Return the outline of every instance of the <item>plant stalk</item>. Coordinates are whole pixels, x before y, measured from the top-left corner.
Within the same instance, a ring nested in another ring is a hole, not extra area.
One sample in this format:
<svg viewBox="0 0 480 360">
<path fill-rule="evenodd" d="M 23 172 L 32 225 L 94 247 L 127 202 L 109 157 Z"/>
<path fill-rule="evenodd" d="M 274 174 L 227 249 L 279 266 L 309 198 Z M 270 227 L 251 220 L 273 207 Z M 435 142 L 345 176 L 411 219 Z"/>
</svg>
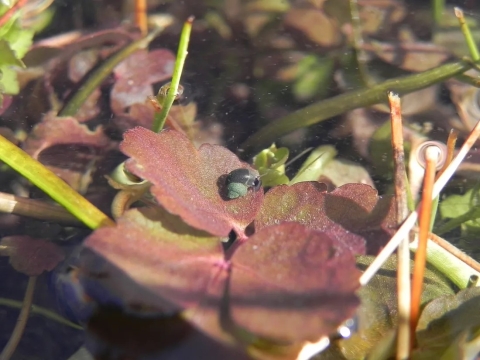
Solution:
<svg viewBox="0 0 480 360">
<path fill-rule="evenodd" d="M 422 89 L 462 73 L 473 67 L 473 65 L 467 61 L 462 60 L 455 62 L 443 65 L 431 70 L 420 73 L 392 79 L 386 81 L 370 88 L 356 90 L 343 94 L 318 102 L 296 111 L 276 121 L 270 123 L 248 138 L 240 147 L 244 152 L 241 153 L 248 156 L 260 149 L 267 147 L 281 137 L 295 130 L 313 125 L 325 120 L 357 108 L 369 106 L 387 101 L 387 91 L 393 91 L 401 95 Z"/>
<path fill-rule="evenodd" d="M 169 112 L 177 95 L 178 89 L 180 84 L 180 80 L 184 65 L 188 52 L 188 46 L 191 32 L 192 24 L 194 20 L 194 16 L 190 16 L 184 24 L 181 35 L 174 69 L 170 86 L 164 99 L 159 99 L 157 95 L 157 99 L 162 105 L 162 109 L 160 113 L 155 115 L 152 131 L 157 132 L 157 133 L 163 129 Z"/>
</svg>

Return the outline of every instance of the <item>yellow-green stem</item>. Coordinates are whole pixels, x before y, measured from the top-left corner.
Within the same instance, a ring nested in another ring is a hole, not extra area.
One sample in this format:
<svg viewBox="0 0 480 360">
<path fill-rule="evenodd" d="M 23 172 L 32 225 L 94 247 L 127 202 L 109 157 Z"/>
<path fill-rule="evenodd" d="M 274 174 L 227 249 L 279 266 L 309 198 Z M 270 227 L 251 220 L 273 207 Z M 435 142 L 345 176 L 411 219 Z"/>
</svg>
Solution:
<svg viewBox="0 0 480 360">
<path fill-rule="evenodd" d="M 92 229 L 108 225 L 114 225 L 114 222 L 92 204 L 46 167 L 2 136 L 0 136 L 0 160 L 4 162 L 46 193 L 86 225 Z"/>
<path fill-rule="evenodd" d="M 473 61 L 476 62 L 480 60 L 480 54 L 467 22 L 465 20 L 463 11 L 459 7 L 454 8 L 455 14 L 459 21 L 461 30 L 463 34 L 470 53 L 470 55 Z"/>
<path fill-rule="evenodd" d="M 165 99 L 156 97 L 157 99 L 162 106 L 161 112 L 155 114 L 154 123 L 152 129 L 154 132 L 158 132 L 162 130 L 165 124 L 169 112 L 177 95 L 179 84 L 185 61 L 188 51 L 187 51 L 189 42 L 192 25 L 194 19 L 191 15 L 184 24 L 181 35 L 174 69 L 170 86 L 167 92 Z"/>
</svg>

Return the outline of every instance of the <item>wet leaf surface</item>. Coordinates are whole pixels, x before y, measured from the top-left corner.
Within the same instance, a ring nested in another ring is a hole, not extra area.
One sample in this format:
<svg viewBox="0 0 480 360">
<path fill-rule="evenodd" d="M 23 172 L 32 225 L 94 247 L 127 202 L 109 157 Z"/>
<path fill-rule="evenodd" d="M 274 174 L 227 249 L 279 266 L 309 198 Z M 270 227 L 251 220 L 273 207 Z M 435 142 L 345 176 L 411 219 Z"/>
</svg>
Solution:
<svg viewBox="0 0 480 360">
<path fill-rule="evenodd" d="M 116 81 L 111 91 L 111 105 L 112 111 L 116 114 L 124 113 L 124 109 L 136 103 L 144 103 L 147 97 L 153 95 L 152 84 L 168 79 L 172 74 L 175 57 L 170 50 L 158 49 L 150 52 L 146 50 L 139 50 L 130 56 L 116 67 L 114 71 Z"/>
<path fill-rule="evenodd" d="M 65 258 L 62 250 L 50 241 L 42 239 L 37 239 L 27 236 L 11 236 L 2 238 L 0 242 L 0 252 L 9 256 L 10 258 L 10 263 L 15 270 L 30 276 L 37 276 L 46 271 L 51 271 Z M 1 248 L 6 247 L 5 250 Z"/>
<path fill-rule="evenodd" d="M 283 223 L 264 228 L 255 234 L 233 254 L 231 276 L 228 290 L 230 314 L 235 324 L 261 337 L 288 343 L 307 340 L 316 340 L 322 336 L 332 333 L 343 321 L 352 316 L 359 303 L 355 293 L 359 285 L 358 280 L 360 274 L 356 268 L 353 255 L 325 233 L 314 231 L 297 223 Z"/>
<path fill-rule="evenodd" d="M 266 226 L 285 221 L 296 221 L 310 228 L 324 232 L 330 237 L 337 240 L 346 248 L 357 254 L 376 254 L 381 247 L 389 240 L 393 227 L 393 210 L 390 199 L 379 197 L 377 191 L 367 185 L 361 184 L 347 184 L 327 194 L 325 184 L 314 182 L 303 182 L 290 186 L 277 186 L 266 194 L 264 203 L 255 221 L 257 231 Z"/>
<path fill-rule="evenodd" d="M 114 297 L 120 298 L 127 308 L 134 309 L 138 306 L 156 307 L 158 310 L 167 312 L 178 311 L 186 307 L 194 306 L 204 295 L 216 267 L 224 261 L 221 243 L 218 238 L 209 235 L 202 231 L 191 228 L 178 217 L 159 208 L 155 209 L 134 209 L 129 211 L 120 218 L 116 226 L 99 229 L 86 239 L 85 246 L 96 254 L 102 256 L 102 261 L 87 252 L 84 258 L 83 268 L 87 277 L 85 286 L 96 291 L 97 285 L 87 283 L 93 281 L 110 290 Z"/>
<path fill-rule="evenodd" d="M 239 168 L 250 168 L 227 149 L 216 145 L 204 144 L 197 150 L 187 137 L 175 131 L 165 130 L 158 134 L 144 128 L 138 127 L 124 133 L 124 140 L 120 146 L 122 152 L 131 158 L 126 165 L 127 169 L 140 178 L 150 181 L 153 185 L 151 191 L 159 203 L 172 213 L 180 216 L 185 222 L 194 227 L 218 236 L 227 236 L 233 228 L 242 237 L 245 228 L 254 218 L 263 200 L 263 191 L 255 191 L 251 189 L 247 192 L 246 196 L 231 200 L 226 199 L 226 188 L 225 183 L 227 175 L 232 171 Z"/>
<path fill-rule="evenodd" d="M 446 350 L 448 346 L 454 342 L 456 338 L 466 331 L 478 332 L 480 328 L 480 318 L 478 314 L 480 310 L 480 287 L 472 287 L 461 291 L 454 295 L 446 295 L 435 299 L 428 303 L 421 314 L 417 328 L 417 335 L 418 347 L 423 350 L 427 349 L 434 352 L 437 356 L 441 356 Z M 419 355 L 426 354 L 419 350 Z"/>
<path fill-rule="evenodd" d="M 378 272 L 367 285 L 359 289 L 358 293 L 361 303 L 356 315 L 358 323 L 358 331 L 349 338 L 337 340 L 323 353 L 314 358 L 319 360 L 334 359 L 346 359 L 350 360 L 364 358 L 386 334 L 397 326 L 398 303 L 397 295 L 397 263 L 396 256 L 391 256 Z M 443 275 L 432 267 L 427 267 L 425 274 L 426 279 L 421 301 L 423 306 L 439 296 L 454 295 L 454 290 L 450 281 Z M 372 256 L 361 256 L 356 258 L 358 268 L 364 271 L 373 260 Z M 411 261 L 411 272 L 413 268 L 413 261 Z"/>
<path fill-rule="evenodd" d="M 96 164 L 107 151 L 113 147 L 115 143 L 108 138 L 104 133 L 102 127 L 98 127 L 94 130 L 89 130 L 86 125 L 81 125 L 74 117 L 57 118 L 51 112 L 35 127 L 26 140 L 23 145 L 23 149 L 30 155 L 41 162 L 52 170 L 76 190 L 84 193 L 91 181 L 90 175 L 94 169 Z"/>
</svg>

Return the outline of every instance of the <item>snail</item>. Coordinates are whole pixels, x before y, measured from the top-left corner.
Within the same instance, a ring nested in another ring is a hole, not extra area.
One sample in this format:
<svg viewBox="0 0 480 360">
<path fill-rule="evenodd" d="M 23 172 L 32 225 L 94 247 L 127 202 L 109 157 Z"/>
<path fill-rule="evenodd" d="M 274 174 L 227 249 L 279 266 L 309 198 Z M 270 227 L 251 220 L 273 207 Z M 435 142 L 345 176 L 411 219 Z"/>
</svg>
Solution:
<svg viewBox="0 0 480 360">
<path fill-rule="evenodd" d="M 256 171 L 245 168 L 240 168 L 232 171 L 227 175 L 226 183 L 227 187 L 227 197 L 230 199 L 234 199 L 245 196 L 250 188 L 253 188 L 255 192 L 260 189 L 261 185 L 260 174 Z"/>
</svg>

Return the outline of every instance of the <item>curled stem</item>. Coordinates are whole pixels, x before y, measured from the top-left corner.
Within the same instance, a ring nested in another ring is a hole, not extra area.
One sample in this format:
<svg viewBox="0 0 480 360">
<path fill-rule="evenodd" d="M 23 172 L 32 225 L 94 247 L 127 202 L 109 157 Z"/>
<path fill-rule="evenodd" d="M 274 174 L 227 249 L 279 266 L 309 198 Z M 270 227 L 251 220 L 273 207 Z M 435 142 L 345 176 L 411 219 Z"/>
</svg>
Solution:
<svg viewBox="0 0 480 360">
<path fill-rule="evenodd" d="M 33 298 L 36 281 L 36 277 L 32 276 L 33 277 L 29 277 L 25 294 L 22 307 L 14 329 L 5 347 L 0 355 L 0 360 L 9 360 L 15 351 L 20 341 L 24 331 L 29 316 Z"/>
</svg>

